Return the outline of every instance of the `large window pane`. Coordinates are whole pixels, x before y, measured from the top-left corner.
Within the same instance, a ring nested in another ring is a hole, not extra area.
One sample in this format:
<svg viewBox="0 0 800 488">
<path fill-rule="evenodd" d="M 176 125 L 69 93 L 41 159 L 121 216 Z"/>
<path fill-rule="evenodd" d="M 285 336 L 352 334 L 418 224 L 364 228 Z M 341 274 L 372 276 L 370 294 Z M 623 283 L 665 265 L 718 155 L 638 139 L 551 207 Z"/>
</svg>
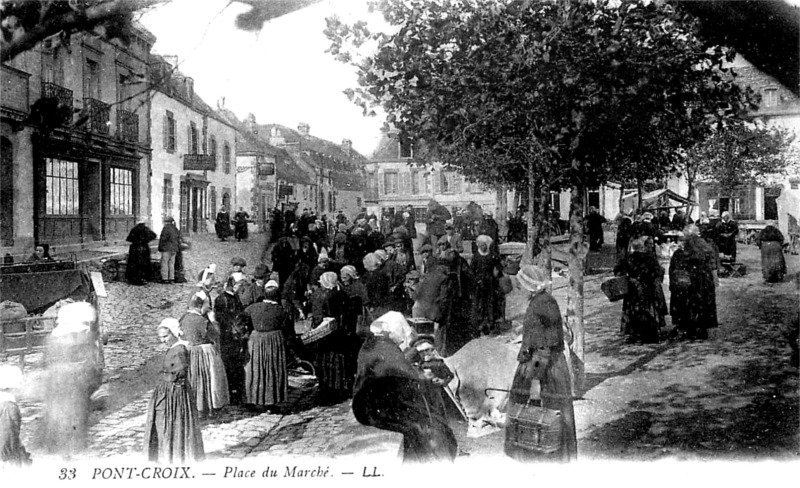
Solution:
<svg viewBox="0 0 800 488">
<path fill-rule="evenodd" d="M 46 168 L 46 207 L 45 212 L 49 215 L 77 215 L 79 212 L 79 195 L 78 162 L 59 160 L 52 158 L 47 158 L 45 166 Z"/>
</svg>

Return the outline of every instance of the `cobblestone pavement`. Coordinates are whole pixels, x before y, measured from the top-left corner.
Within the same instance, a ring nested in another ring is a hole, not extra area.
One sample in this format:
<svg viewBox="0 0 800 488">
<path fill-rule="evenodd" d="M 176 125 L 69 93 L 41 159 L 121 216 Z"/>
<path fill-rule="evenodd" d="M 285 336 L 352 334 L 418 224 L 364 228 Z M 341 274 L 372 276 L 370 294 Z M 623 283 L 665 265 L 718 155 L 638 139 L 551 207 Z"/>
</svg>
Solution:
<svg viewBox="0 0 800 488">
<path fill-rule="evenodd" d="M 786 346 L 777 339 L 781 324 L 753 313 L 746 301 L 751 299 L 759 311 L 783 307 L 797 297 L 792 284 L 768 285 L 761 283 L 756 249 L 751 246 L 741 251 L 751 270 L 746 279 L 722 279 L 719 305 L 722 327 L 708 342 L 625 345 L 618 333 L 621 303 L 610 304 L 599 291 L 602 275 L 586 277 L 586 393 L 575 405 L 581 456 L 594 457 L 612 453 L 656 459 L 689 449 L 707 455 L 717 449 L 716 444 L 735 449 L 749 448 L 746 440 L 725 444 L 719 439 L 704 440 L 697 448 L 702 432 L 689 431 L 696 439 L 663 439 L 663 431 L 674 432 L 686 425 L 706 426 L 708 419 L 676 416 L 682 406 L 669 404 L 669 416 L 659 397 L 676 389 L 691 401 L 690 408 L 702 413 L 704 395 L 715 392 L 714 402 L 721 401 L 728 407 L 748 403 L 764 392 L 797 400 L 797 372 L 795 367 L 788 380 L 777 378 L 788 386 L 788 391 L 768 387 L 770 381 L 746 376 L 744 382 L 725 378 L 724 391 L 718 391 L 721 385 L 705 383 L 707 374 L 724 375 L 725 367 L 759 358 L 758 350 L 748 349 L 755 339 L 770 345 L 773 355 L 786 356 Z M 163 317 L 181 315 L 194 284 L 133 286 L 118 282 L 107 284 L 109 297 L 101 301 L 105 323 L 111 336 L 106 351 L 106 378 L 113 396 L 115 388 L 130 388 L 130 396 L 123 405 L 94 413 L 87 459 L 111 459 L 119 456 L 143 460 L 141 449 L 146 408 L 153 383 L 147 370 L 163 352 L 156 339 L 154 329 Z M 226 407 L 218 417 L 202 422 L 206 453 L 211 460 L 267 458 L 277 456 L 339 456 L 348 434 L 360 428 L 351 413 L 349 402 L 324 407 L 316 406 L 312 387 L 295 384 L 290 390 L 290 400 L 281 414 L 251 412 L 239 407 Z M 210 262 L 216 262 L 221 277 L 228 274 L 230 257 L 238 254 L 247 260 L 251 272 L 262 252 L 262 244 L 257 237 L 248 243 L 218 242 L 210 236 L 201 236 L 186 257 L 187 276 L 195 275 Z M 30 440 L 40 414 L 40 393 L 34 388 L 42 359 L 34 355 L 25 363 L 29 388 L 19 396 L 23 415 L 23 440 L 38 463 L 47 463 L 47 458 L 39 454 Z M 466 451 L 458 457 L 468 465 L 470 459 L 502 453 L 502 430 L 472 444 L 464 443 Z M 630 441 L 626 452 L 602 435 L 624 418 L 623 432 L 632 430 L 643 417 L 650 422 L 639 438 Z M 508 297 L 507 318 L 518 321 L 527 304 L 526 296 L 517 290 Z M 566 301 L 566 278 L 554 278 L 554 293 L 564 312 Z M 716 414 L 733 423 L 740 413 L 719 410 Z M 800 258 L 788 256 L 791 272 L 800 270 Z M 145 377 L 131 387 L 125 386 L 136 376 Z M 763 367 L 763 374 L 775 374 L 775 367 Z M 797 425 L 789 425 L 790 435 L 796 435 Z M 748 394 L 736 396 L 748 384 Z M 749 333 L 756 326 L 759 334 Z"/>
</svg>

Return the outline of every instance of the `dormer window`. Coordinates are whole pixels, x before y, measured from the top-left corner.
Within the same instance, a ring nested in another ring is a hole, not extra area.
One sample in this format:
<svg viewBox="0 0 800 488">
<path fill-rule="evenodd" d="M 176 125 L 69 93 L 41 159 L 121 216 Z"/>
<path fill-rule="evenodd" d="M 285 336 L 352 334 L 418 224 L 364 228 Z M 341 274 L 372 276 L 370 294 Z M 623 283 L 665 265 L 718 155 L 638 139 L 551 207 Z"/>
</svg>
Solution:
<svg viewBox="0 0 800 488">
<path fill-rule="evenodd" d="M 776 107 L 779 103 L 779 99 L 778 92 L 777 88 L 765 88 L 763 96 L 763 107 Z"/>
<path fill-rule="evenodd" d="M 408 159 L 413 158 L 413 145 L 410 141 L 406 140 L 401 140 L 399 144 L 399 158 L 404 159 Z"/>
</svg>

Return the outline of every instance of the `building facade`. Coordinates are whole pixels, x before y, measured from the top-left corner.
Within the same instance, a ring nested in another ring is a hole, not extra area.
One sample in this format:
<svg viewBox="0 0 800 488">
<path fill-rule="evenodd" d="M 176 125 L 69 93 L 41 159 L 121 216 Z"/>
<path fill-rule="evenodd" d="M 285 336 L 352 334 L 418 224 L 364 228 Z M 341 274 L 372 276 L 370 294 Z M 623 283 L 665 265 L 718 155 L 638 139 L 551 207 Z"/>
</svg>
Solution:
<svg viewBox="0 0 800 488">
<path fill-rule="evenodd" d="M 401 143 L 395 132 L 387 131 L 383 136 L 374 154 L 364 165 L 367 182 L 365 202 L 368 212 L 378 216 L 391 215 L 411 205 L 414 209 L 418 230 L 424 231 L 428 203 L 432 198 L 455 214 L 472 202 L 477 203 L 486 212 L 497 213 L 497 192 L 485 185 L 469 182 L 458 172 L 444 168 L 439 162 L 420 166 L 414 156 L 413 145 Z M 512 210 L 514 196 L 513 192 L 508 192 L 506 198 Z"/>
<path fill-rule="evenodd" d="M 221 117 L 195 93 L 192 78 L 183 75 L 174 68 L 176 60 L 153 56 L 150 65 L 150 72 L 156 88 L 151 98 L 151 110 L 152 118 L 150 131 L 152 143 L 151 200 L 151 220 L 154 231 L 160 232 L 165 216 L 171 216 L 184 234 L 213 232 L 216 213 L 221 206 L 226 206 L 233 215 L 241 204 L 237 201 L 236 190 L 237 163 L 236 158 L 237 129 Z"/>
<path fill-rule="evenodd" d="M 28 251 L 36 244 L 46 243 L 62 252 L 109 240 L 124 240 L 133 224 L 148 215 L 150 155 L 147 62 L 155 37 L 138 25 L 129 45 L 102 40 L 83 33 L 72 34 L 68 41 L 55 35 L 2 66 L 2 196 L 2 222 L 1 251 L 18 254 Z"/>
</svg>

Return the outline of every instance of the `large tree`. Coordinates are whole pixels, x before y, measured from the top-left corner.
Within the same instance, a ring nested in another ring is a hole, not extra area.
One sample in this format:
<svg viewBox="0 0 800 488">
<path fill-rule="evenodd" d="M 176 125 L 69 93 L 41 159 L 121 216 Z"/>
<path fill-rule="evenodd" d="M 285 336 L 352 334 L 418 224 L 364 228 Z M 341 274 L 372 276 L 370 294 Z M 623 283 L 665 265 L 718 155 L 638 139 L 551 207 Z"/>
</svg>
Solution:
<svg viewBox="0 0 800 488">
<path fill-rule="evenodd" d="M 167 3 L 171 0 L 3 0 L 0 4 L 0 62 L 9 61 L 19 54 L 34 47 L 37 43 L 51 36 L 60 35 L 67 37 L 73 32 L 89 32 L 108 39 L 119 39 L 126 43 L 135 13 L 161 3 Z M 242 3 L 252 7 L 237 17 L 236 26 L 243 30 L 260 30 L 267 21 L 313 4 L 321 0 L 233 0 L 229 3 Z"/>
<path fill-rule="evenodd" d="M 685 156 L 684 168 L 689 185 L 689 198 L 691 198 L 695 181 L 699 180 L 716 183 L 722 189 L 729 191 L 740 185 L 754 184 L 759 185 L 764 184 L 768 178 L 785 173 L 793 157 L 789 150 L 796 135 L 784 127 L 767 127 L 760 123 L 748 123 L 744 121 L 731 121 L 731 123 L 723 124 L 714 130 L 704 139 L 687 150 Z"/>
<path fill-rule="evenodd" d="M 571 189 L 570 234 L 570 293 L 567 312 L 580 379 L 583 357 L 583 273 L 587 248 L 583 234 L 584 190 L 615 180 L 637 177 L 644 173 L 656 178 L 675 169 L 677 148 L 703 135 L 713 121 L 738 115 L 748 106 L 748 97 L 726 78 L 723 65 L 732 55 L 723 48 L 708 45 L 696 36 L 691 20 L 664 2 L 602 2 L 523 0 L 380 0 L 375 3 L 390 26 L 389 32 L 371 32 L 364 21 L 349 25 L 330 18 L 327 33 L 332 42 L 330 51 L 341 60 L 357 65 L 360 85 L 347 94 L 367 111 L 379 104 L 404 137 L 427 141 L 427 160 L 440 160 L 462 171 L 467 177 L 488 183 L 527 184 L 531 198 L 546 202 L 550 189 Z M 529 224 L 529 250 L 537 236 L 537 226 Z M 364 56 L 357 55 L 363 45 L 375 50 Z"/>
</svg>

